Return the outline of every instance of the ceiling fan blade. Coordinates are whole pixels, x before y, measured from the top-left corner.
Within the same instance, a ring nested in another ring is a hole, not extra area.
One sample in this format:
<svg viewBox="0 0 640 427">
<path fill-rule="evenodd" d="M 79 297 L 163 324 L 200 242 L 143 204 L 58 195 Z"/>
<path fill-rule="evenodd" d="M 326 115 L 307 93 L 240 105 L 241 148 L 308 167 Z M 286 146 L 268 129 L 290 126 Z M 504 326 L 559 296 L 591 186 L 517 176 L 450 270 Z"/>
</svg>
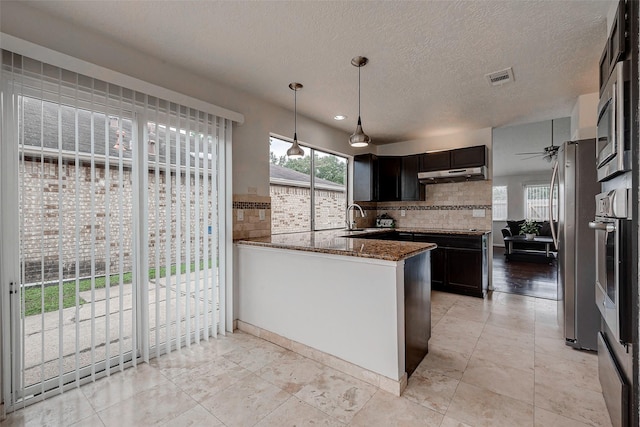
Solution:
<svg viewBox="0 0 640 427">
<path fill-rule="evenodd" d="M 523 153 L 516 153 L 516 155 L 541 155 L 546 154 L 543 152 L 528 152 Z"/>
<path fill-rule="evenodd" d="M 538 153 L 538 154 L 525 158 L 519 159 L 522 161 L 528 160 L 536 158 L 540 158 L 541 154 L 542 153 Z"/>
</svg>

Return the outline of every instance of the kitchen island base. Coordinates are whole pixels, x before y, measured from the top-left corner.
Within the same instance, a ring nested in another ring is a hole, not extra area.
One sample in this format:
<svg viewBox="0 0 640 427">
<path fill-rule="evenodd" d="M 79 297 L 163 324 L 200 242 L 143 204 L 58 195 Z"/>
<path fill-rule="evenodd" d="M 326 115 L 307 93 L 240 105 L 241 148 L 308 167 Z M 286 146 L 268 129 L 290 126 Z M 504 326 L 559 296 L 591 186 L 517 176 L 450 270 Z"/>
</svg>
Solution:
<svg viewBox="0 0 640 427">
<path fill-rule="evenodd" d="M 327 353 L 322 352 L 316 349 L 247 323 L 237 320 L 237 327 L 238 330 L 277 345 L 293 352 L 351 376 L 399 397 L 407 385 L 407 377 L 406 373 L 397 381 L 388 378 L 384 376 L 363 368 Z"/>
<path fill-rule="evenodd" d="M 400 392 L 407 378 L 426 354 L 431 331 L 430 318 L 430 251 L 424 251 L 402 260 L 395 261 L 246 245 L 238 242 L 236 249 L 237 318 L 239 325 L 249 325 L 277 336 L 305 346 L 319 352 L 320 357 L 325 354 L 378 375 L 378 384 L 390 381 L 396 384 L 391 388 Z"/>
</svg>

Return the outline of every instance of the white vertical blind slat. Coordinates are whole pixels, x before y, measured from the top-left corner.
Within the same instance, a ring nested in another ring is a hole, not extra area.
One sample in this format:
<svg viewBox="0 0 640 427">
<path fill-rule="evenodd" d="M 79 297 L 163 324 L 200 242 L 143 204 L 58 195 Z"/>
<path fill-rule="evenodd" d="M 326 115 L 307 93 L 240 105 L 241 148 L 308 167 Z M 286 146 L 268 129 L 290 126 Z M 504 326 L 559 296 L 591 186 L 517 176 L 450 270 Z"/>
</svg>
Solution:
<svg viewBox="0 0 640 427">
<path fill-rule="evenodd" d="M 155 328 L 155 339 L 156 357 L 160 357 L 160 313 L 160 250 L 161 246 L 160 227 L 160 199 L 159 195 L 160 167 L 159 165 L 160 161 L 160 134 L 158 124 L 158 111 L 159 101 L 156 97 L 155 107 L 153 113 L 153 128 L 156 136 L 154 148 L 155 148 L 154 177 L 154 206 L 153 204 L 155 223 L 155 260 L 154 264 L 155 272 L 154 276 L 155 288 L 155 318 L 154 322 Z"/>
<path fill-rule="evenodd" d="M 95 255 L 96 227 L 95 216 L 96 212 L 95 205 L 95 177 L 96 173 L 95 154 L 95 115 L 93 114 L 94 108 L 94 87 L 95 83 L 92 80 L 90 112 L 90 129 L 91 151 L 91 171 L 90 184 L 91 188 L 90 205 L 90 214 L 91 222 L 90 226 L 91 234 L 90 238 L 91 244 L 91 331 L 90 335 L 91 343 L 91 379 L 95 382 L 96 368 L 95 351 L 96 347 L 95 338 L 96 333 L 95 316 L 96 312 L 95 301 L 96 271 L 95 266 L 96 260 Z"/>
<path fill-rule="evenodd" d="M 182 300 L 180 291 L 182 278 L 181 266 L 182 260 L 181 254 L 182 248 L 182 219 L 181 168 L 181 138 L 182 122 L 180 112 L 180 105 L 177 105 L 176 147 L 175 148 L 176 157 L 175 162 L 175 174 L 176 180 L 175 187 L 176 201 L 175 199 L 176 222 L 176 239 L 175 264 L 176 268 L 175 281 L 175 293 L 176 311 L 174 320 L 175 324 L 175 332 L 176 348 L 180 350 L 182 321 L 181 320 L 182 313 L 181 306 Z"/>
<path fill-rule="evenodd" d="M 226 183 L 226 178 L 227 162 L 229 162 L 230 156 L 226 151 L 227 145 L 230 141 L 230 124 L 225 120 L 219 119 L 219 124 L 218 129 L 220 133 L 220 137 L 218 141 L 219 152 L 218 157 L 218 175 L 219 180 L 218 187 L 218 215 L 217 222 L 219 226 L 218 244 L 219 274 L 219 301 L 219 306 L 220 312 L 219 316 L 220 328 L 219 332 L 224 335 L 227 329 L 226 308 L 227 301 L 226 296 L 226 282 L 229 268 L 231 268 L 231 260 L 227 259 L 226 243 L 228 238 L 227 235 L 229 226 L 227 223 L 227 203 L 228 197 Z"/>
<path fill-rule="evenodd" d="M 106 154 L 104 167 L 105 173 L 104 183 L 105 191 L 105 278 L 105 335 L 104 339 L 105 345 L 105 359 L 107 362 L 105 368 L 106 375 L 110 376 L 111 366 L 110 360 L 111 358 L 110 348 L 111 350 L 111 322 L 110 324 L 111 316 L 110 298 L 111 282 L 111 243 L 110 239 L 111 235 L 111 221 L 110 174 L 110 156 Z M 105 115 L 104 126 L 104 149 L 105 153 L 109 153 L 110 149 L 109 137 L 110 133 L 109 118 Z"/>
<path fill-rule="evenodd" d="M 204 208 L 203 217 L 204 230 L 202 247 L 203 251 L 204 268 L 203 275 L 203 322 L 204 340 L 208 341 L 210 332 L 209 312 L 210 286 L 210 277 L 209 273 L 213 267 L 209 255 L 209 223 L 208 219 L 210 214 L 209 197 L 208 190 L 209 192 L 209 171 L 208 167 L 209 163 L 209 148 L 210 122 L 207 114 L 207 120 L 204 125 L 203 150 L 203 188 L 202 192 L 203 196 L 203 204 Z"/>
<path fill-rule="evenodd" d="M 45 335 L 45 311 L 44 313 L 45 302 L 44 269 L 45 271 L 44 260 L 45 249 L 44 230 L 44 205 L 43 201 L 44 197 L 44 169 L 45 165 L 44 158 L 44 148 L 43 144 L 44 138 L 44 104 L 42 101 L 40 111 L 40 157 L 39 178 L 40 196 L 39 194 L 40 210 L 40 251 L 41 263 L 40 281 L 41 293 L 41 328 L 40 332 L 42 342 L 40 352 L 41 356 L 40 365 L 41 370 L 40 374 L 42 380 L 44 380 L 45 375 L 44 356 L 44 349 L 46 348 Z M 43 381 L 41 383 L 41 392 L 45 392 L 44 383 Z M 44 91 L 44 82 L 41 82 L 41 95 Z M 41 73 L 43 73 L 43 64 L 41 64 Z"/>
<path fill-rule="evenodd" d="M 195 112 L 196 120 L 196 125 L 194 143 L 195 163 L 195 219 L 194 217 L 195 225 L 194 235 L 195 247 L 195 293 L 194 297 L 195 303 L 195 331 L 196 329 L 195 340 L 197 344 L 200 340 L 201 332 L 200 325 L 200 317 L 201 299 L 200 286 L 201 288 L 200 276 L 201 268 L 208 268 L 208 263 L 201 263 L 200 250 L 201 233 L 200 220 L 200 166 L 200 148 L 199 144 L 201 131 L 199 118 L 197 112 Z M 202 161 L 206 161 L 204 157 Z"/>
<path fill-rule="evenodd" d="M 80 203 L 79 199 L 80 177 L 79 140 L 79 110 L 75 108 L 74 115 L 74 136 L 75 156 L 74 160 L 75 166 L 75 225 L 74 229 L 75 233 L 75 243 L 74 247 L 75 253 L 75 318 L 80 319 L 80 225 Z M 74 371 L 76 383 L 80 382 L 80 322 L 75 322 L 75 342 L 74 361 L 75 371 Z M 76 84 L 74 92 L 76 106 L 77 105 L 78 93 L 78 77 L 76 74 Z"/>
<path fill-rule="evenodd" d="M 64 367 L 63 363 L 64 359 L 64 320 L 62 307 L 64 307 L 64 288 L 63 265 L 63 242 L 62 237 L 63 231 L 63 224 L 62 222 L 64 210 L 63 203 L 63 164 L 62 149 L 63 139 L 62 130 L 63 126 L 62 119 L 61 88 L 61 70 L 58 70 L 58 101 L 57 130 L 58 162 L 57 168 L 58 176 L 58 308 L 58 322 L 60 330 L 58 336 L 58 388 L 62 389 L 64 384 L 63 379 Z"/>
<path fill-rule="evenodd" d="M 118 330 L 119 344 L 118 365 L 120 371 L 124 370 L 125 366 L 124 329 L 124 269 L 124 208 L 125 204 L 123 191 L 124 185 L 124 174 L 123 149 L 119 147 L 118 150 L 118 250 L 118 287 L 119 293 L 118 302 L 119 306 L 118 315 Z M 118 102 L 118 121 L 116 133 L 118 144 L 122 144 L 123 124 L 121 119 L 123 115 L 123 95 L 122 90 L 120 88 Z"/>
<path fill-rule="evenodd" d="M 172 192 L 171 177 L 172 173 L 171 166 L 171 151 L 170 149 L 172 142 L 170 130 L 171 122 L 171 117 L 168 115 L 165 130 L 165 195 L 165 255 L 165 272 L 164 276 L 165 290 L 165 304 L 166 310 L 164 322 L 165 326 L 165 353 L 171 353 L 171 339 L 172 335 L 171 330 L 171 287 L 170 283 L 171 279 L 171 259 L 172 221 L 171 212 L 173 207 L 170 202 Z"/>
<path fill-rule="evenodd" d="M 191 110 L 187 109 L 186 115 L 185 132 L 185 145 L 184 149 L 185 177 L 185 263 L 186 267 L 185 276 L 185 311 L 184 315 L 185 321 L 185 328 L 186 346 L 190 348 L 192 331 L 191 316 L 191 303 L 190 305 L 192 291 L 191 280 L 191 264 L 192 260 L 191 253 L 191 238 L 192 234 L 191 227 L 191 157 L 190 153 L 191 137 L 189 114 Z M 176 167 L 181 168 L 178 162 Z M 177 285 L 177 290 L 180 288 Z"/>
</svg>

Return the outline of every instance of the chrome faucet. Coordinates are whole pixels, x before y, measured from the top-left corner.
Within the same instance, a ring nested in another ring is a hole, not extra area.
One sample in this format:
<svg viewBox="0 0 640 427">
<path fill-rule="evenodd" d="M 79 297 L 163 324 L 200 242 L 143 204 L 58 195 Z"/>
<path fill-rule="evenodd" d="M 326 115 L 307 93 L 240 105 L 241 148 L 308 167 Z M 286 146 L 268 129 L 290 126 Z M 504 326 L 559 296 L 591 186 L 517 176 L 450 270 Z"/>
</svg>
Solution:
<svg viewBox="0 0 640 427">
<path fill-rule="evenodd" d="M 346 220 L 345 220 L 348 230 L 352 230 L 354 228 L 355 224 L 355 219 L 354 221 L 350 221 L 349 213 L 352 208 L 356 208 L 359 210 L 362 217 L 365 217 L 366 215 L 362 208 L 357 204 L 353 204 L 349 205 L 346 210 Z"/>
</svg>

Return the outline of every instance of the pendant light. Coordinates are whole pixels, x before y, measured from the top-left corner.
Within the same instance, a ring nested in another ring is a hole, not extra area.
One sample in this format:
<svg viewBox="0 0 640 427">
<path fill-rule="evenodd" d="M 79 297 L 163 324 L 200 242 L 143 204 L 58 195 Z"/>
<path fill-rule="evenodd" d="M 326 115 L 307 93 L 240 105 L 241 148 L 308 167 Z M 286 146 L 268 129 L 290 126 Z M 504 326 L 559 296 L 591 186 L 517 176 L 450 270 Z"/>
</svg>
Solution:
<svg viewBox="0 0 640 427">
<path fill-rule="evenodd" d="M 356 129 L 354 133 L 349 137 L 349 142 L 352 147 L 366 147 L 371 140 L 369 136 L 364 133 L 361 125 L 360 108 L 361 103 L 360 100 L 360 68 L 364 66 L 368 63 L 368 58 L 360 56 L 352 58 L 351 63 L 353 66 L 358 67 L 358 120 Z"/>
<path fill-rule="evenodd" d="M 304 152 L 298 143 L 297 138 L 297 91 L 303 88 L 302 84 L 295 82 L 289 84 L 289 88 L 294 91 L 294 136 L 292 145 L 287 151 L 287 156 L 291 158 L 299 158 L 303 156 Z"/>
</svg>

